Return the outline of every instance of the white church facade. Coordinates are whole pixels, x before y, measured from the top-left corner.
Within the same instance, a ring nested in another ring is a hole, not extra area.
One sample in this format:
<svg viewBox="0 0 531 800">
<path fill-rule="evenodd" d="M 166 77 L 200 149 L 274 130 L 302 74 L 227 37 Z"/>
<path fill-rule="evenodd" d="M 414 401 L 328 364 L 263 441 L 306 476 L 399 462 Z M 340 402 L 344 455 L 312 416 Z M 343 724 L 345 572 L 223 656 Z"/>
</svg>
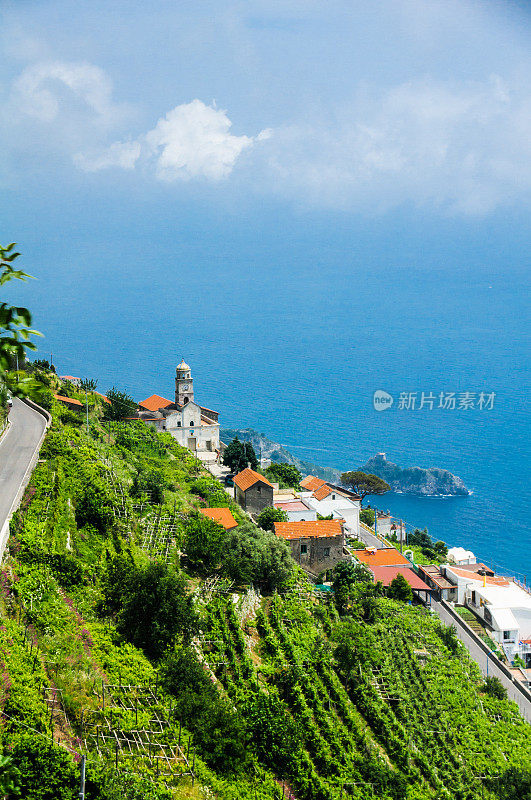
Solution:
<svg viewBox="0 0 531 800">
<path fill-rule="evenodd" d="M 158 395 L 154 395 L 139 403 L 137 417 L 147 423 L 153 425 L 158 431 L 166 431 L 172 435 L 179 444 L 195 452 L 207 453 L 212 452 L 214 458 L 220 447 L 218 412 L 199 405 L 194 398 L 193 380 L 190 367 L 183 359 L 176 369 L 175 386 L 175 402 Z"/>
</svg>

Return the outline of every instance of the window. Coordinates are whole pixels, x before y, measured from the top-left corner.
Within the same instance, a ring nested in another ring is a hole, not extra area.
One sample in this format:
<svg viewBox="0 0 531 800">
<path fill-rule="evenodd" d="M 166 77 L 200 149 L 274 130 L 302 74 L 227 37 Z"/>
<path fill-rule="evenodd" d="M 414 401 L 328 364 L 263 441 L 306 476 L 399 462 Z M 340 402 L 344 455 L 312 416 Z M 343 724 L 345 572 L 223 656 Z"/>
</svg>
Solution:
<svg viewBox="0 0 531 800">
<path fill-rule="evenodd" d="M 256 487 L 257 493 L 260 493 L 261 494 L 262 489 L 261 485 L 257 485 Z"/>
<path fill-rule="evenodd" d="M 511 635 L 511 631 L 509 630 L 504 630 L 503 633 L 503 637 L 504 641 L 510 640 L 512 638 Z"/>
<path fill-rule="evenodd" d="M 326 558 L 330 556 L 330 547 L 325 547 L 323 550 L 323 557 L 325 557 Z"/>
<path fill-rule="evenodd" d="M 181 427 L 181 421 L 178 421 L 177 423 L 177 427 Z"/>
<path fill-rule="evenodd" d="M 192 419 L 189 424 L 189 426 L 193 428 L 194 426 L 194 422 Z"/>
<path fill-rule="evenodd" d="M 307 544 L 301 544 L 300 547 L 300 551 L 301 555 L 303 555 L 307 554 Z"/>
</svg>

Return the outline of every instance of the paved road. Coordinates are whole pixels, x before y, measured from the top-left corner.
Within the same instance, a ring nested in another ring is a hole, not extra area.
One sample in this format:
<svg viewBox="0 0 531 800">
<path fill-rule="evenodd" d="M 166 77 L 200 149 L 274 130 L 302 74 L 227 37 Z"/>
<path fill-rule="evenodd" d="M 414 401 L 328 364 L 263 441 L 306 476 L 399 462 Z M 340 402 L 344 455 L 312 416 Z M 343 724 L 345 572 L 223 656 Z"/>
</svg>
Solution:
<svg viewBox="0 0 531 800">
<path fill-rule="evenodd" d="M 15 397 L 9 417 L 11 425 L 9 429 L 0 440 L 0 531 L 8 517 L 12 506 L 46 424 L 44 417 Z"/>
<path fill-rule="evenodd" d="M 517 704 L 523 717 L 529 722 L 531 722 L 531 701 L 526 698 L 516 687 L 514 683 L 498 667 L 494 658 L 489 658 L 485 652 L 481 649 L 475 640 L 465 629 L 460 626 L 447 610 L 438 602 L 432 599 L 431 608 L 435 610 L 444 624 L 453 626 L 457 630 L 457 635 L 466 647 L 470 655 L 476 662 L 484 675 L 490 675 L 499 678 L 507 690 L 509 699 L 514 700 Z"/>
</svg>

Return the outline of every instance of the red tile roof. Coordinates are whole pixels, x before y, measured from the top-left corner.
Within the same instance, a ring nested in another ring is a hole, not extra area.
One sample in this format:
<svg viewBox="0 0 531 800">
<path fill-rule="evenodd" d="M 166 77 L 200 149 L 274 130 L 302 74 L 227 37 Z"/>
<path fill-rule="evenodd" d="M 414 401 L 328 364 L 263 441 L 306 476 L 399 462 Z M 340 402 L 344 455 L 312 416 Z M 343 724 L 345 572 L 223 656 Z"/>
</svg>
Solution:
<svg viewBox="0 0 531 800">
<path fill-rule="evenodd" d="M 235 528 L 238 524 L 228 507 L 224 507 L 222 508 L 203 508 L 199 509 L 201 513 L 221 525 L 227 530 Z"/>
<path fill-rule="evenodd" d="M 391 566 L 398 565 L 411 566 L 411 563 L 398 551 L 394 548 L 373 549 L 369 548 L 363 550 L 356 550 L 355 553 L 356 558 L 366 564 L 372 569 L 373 566 L 379 567 L 384 566 Z"/>
<path fill-rule="evenodd" d="M 304 521 L 282 522 L 278 522 L 274 523 L 274 528 L 276 535 L 288 540 L 292 539 L 326 537 L 342 536 L 342 526 L 343 520 L 339 519 L 331 520 Z"/>
<path fill-rule="evenodd" d="M 313 492 L 322 486 L 327 485 L 325 481 L 314 476 L 308 475 L 301 481 L 300 485 L 304 488 L 308 490 Z"/>
<path fill-rule="evenodd" d="M 235 485 L 239 487 L 243 491 L 245 491 L 259 481 L 273 488 L 273 486 L 268 479 L 251 469 L 247 468 L 235 476 L 233 480 Z"/>
<path fill-rule="evenodd" d="M 375 582 L 381 581 L 384 586 L 388 586 L 391 582 L 398 574 L 402 574 L 405 579 L 412 589 L 426 591 L 432 591 L 431 587 L 424 583 L 414 571 L 404 566 L 395 565 L 393 566 L 378 566 L 370 567 L 373 574 Z"/>
<path fill-rule="evenodd" d="M 153 395 L 145 400 L 139 403 L 139 406 L 146 409 L 150 411 L 156 411 L 167 406 L 172 405 L 172 401 L 157 395 Z"/>
<path fill-rule="evenodd" d="M 323 500 L 329 495 L 333 493 L 330 487 L 326 485 L 321 486 L 315 491 L 313 493 L 313 497 L 319 501 Z"/>
<path fill-rule="evenodd" d="M 77 406 L 81 406 L 83 405 L 79 400 L 65 396 L 54 394 L 54 398 L 59 401 L 69 404 L 75 405 Z"/>
</svg>

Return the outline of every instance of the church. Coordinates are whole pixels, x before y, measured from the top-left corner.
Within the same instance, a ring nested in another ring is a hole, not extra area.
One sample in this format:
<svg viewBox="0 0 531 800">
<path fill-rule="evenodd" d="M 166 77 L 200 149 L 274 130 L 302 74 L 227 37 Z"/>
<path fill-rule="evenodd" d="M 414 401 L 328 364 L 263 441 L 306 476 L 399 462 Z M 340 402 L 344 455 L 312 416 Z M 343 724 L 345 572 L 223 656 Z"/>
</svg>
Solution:
<svg viewBox="0 0 531 800">
<path fill-rule="evenodd" d="M 183 359 L 176 368 L 175 387 L 175 402 L 158 395 L 153 395 L 140 403 L 138 408 L 137 417 L 147 423 L 153 425 L 157 430 L 169 432 L 178 443 L 194 452 L 213 452 L 213 458 L 220 447 L 218 412 L 199 405 L 194 398 L 193 380 L 190 366 Z"/>
</svg>

